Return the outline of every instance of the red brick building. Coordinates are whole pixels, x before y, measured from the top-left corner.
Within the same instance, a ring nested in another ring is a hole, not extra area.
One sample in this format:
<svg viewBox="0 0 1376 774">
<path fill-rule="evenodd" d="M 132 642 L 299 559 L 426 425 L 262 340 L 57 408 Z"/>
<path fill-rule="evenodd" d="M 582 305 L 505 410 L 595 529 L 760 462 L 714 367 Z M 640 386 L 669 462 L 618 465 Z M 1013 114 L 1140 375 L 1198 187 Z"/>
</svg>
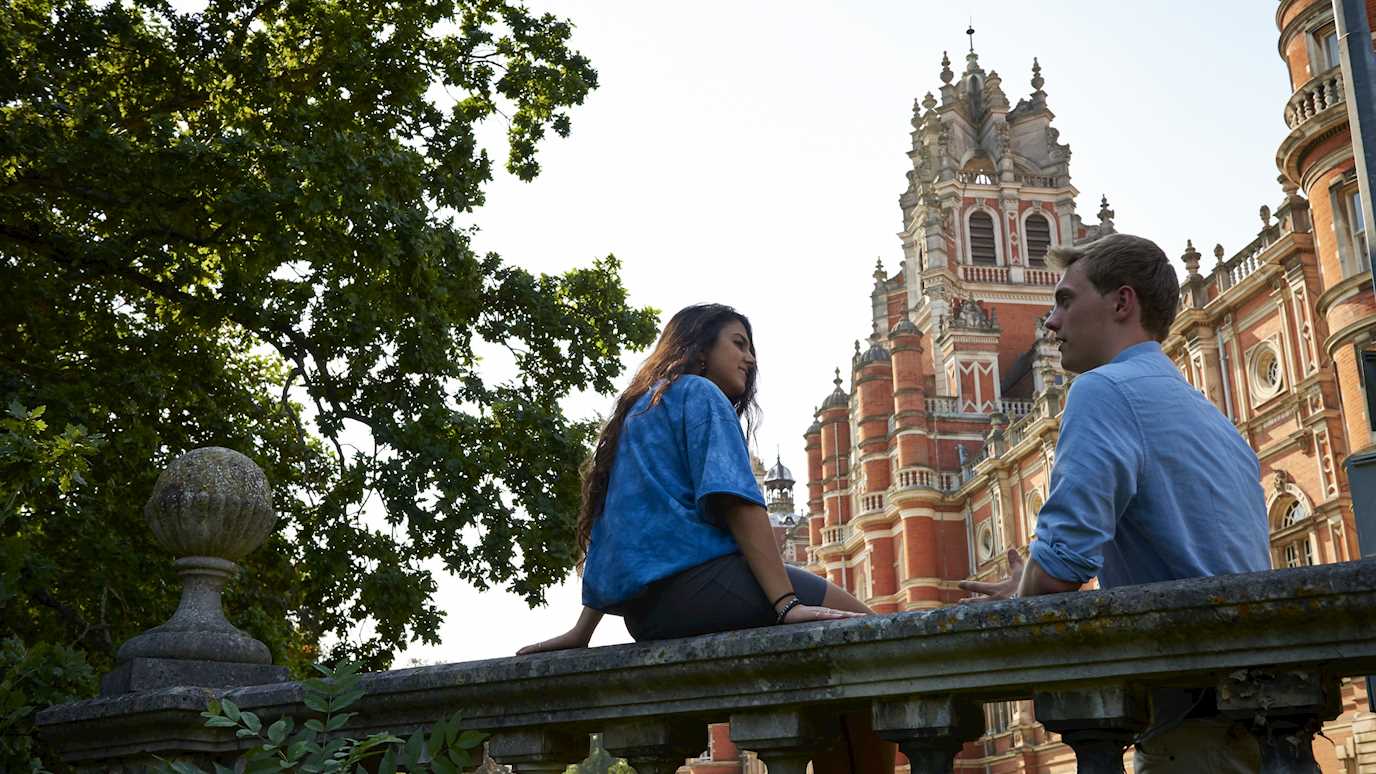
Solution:
<svg viewBox="0 0 1376 774">
<path fill-rule="evenodd" d="M 929 93 L 914 106 L 907 186 L 901 196 L 903 261 L 893 274 L 876 267 L 869 338 L 857 343 L 848 375 L 839 373 L 807 433 L 807 565 L 883 612 L 925 609 L 955 602 L 960 579 L 1003 576 L 1006 547 L 1025 550 L 1048 488 L 1063 397 L 1070 377 L 1062 371 L 1056 346 L 1042 326 L 1058 276 L 1044 264 L 1049 247 L 1091 240 L 1114 230 L 1112 211 L 1103 199 L 1092 223 L 1078 215 L 1068 146 L 1060 142 L 1035 59 L 1028 94 L 1012 105 L 996 72 L 986 72 L 972 50 L 959 74 L 944 60 L 939 93 Z M 1191 244 L 1184 247 L 1181 311 L 1163 348 L 1189 380 L 1233 421 L 1261 459 L 1275 567 L 1342 561 L 1357 556 L 1351 502 L 1343 470 L 1344 458 L 1374 443 L 1358 367 L 1360 351 L 1373 348 L 1376 317 L 1330 0 L 1282 0 L 1275 16 L 1294 95 L 1282 109 L 1290 131 L 1277 153 L 1280 187 L 1275 207 L 1261 207 L 1257 238 L 1232 255 L 1217 247 L 1208 263 Z M 1074 770 L 1070 752 L 1036 725 L 1029 701 L 987 705 L 988 735 L 964 751 L 958 768 L 991 772 Z M 1376 725 L 1361 683 L 1344 686 L 1344 713 L 1314 745 L 1325 771 L 1376 771 Z"/>
</svg>

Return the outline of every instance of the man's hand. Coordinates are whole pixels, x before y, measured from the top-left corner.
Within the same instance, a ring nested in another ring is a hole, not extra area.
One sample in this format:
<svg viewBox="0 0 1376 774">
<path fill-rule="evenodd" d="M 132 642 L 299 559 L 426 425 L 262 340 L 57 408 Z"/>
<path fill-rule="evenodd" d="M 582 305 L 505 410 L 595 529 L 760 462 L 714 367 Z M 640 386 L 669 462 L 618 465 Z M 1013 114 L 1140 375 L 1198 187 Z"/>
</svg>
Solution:
<svg viewBox="0 0 1376 774">
<path fill-rule="evenodd" d="M 1014 549 L 1009 548 L 1006 555 L 1009 567 L 1009 575 L 1003 580 L 994 583 L 968 580 L 958 582 L 959 588 L 982 596 L 972 596 L 959 601 L 963 602 L 978 602 L 1015 598 L 1024 573 L 1024 561 L 1021 555 Z"/>
</svg>

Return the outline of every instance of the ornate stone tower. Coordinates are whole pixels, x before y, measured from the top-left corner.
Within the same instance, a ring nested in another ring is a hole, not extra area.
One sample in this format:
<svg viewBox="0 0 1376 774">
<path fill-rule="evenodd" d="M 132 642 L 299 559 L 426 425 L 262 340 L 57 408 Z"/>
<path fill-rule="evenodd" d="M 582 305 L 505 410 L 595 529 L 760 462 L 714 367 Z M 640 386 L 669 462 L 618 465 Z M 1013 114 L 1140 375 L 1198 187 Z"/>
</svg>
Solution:
<svg viewBox="0 0 1376 774">
<path fill-rule="evenodd" d="M 1069 169 L 1070 149 L 1059 141 L 1038 61 L 1032 63 L 1029 95 L 1011 106 L 997 72 L 985 72 L 972 45 L 959 78 L 943 56 L 939 99 L 930 93 L 915 105 L 907 185 L 900 198 L 904 260 L 893 276 L 877 263 L 871 296 L 872 326 L 866 342 L 857 341 L 851 364 L 851 391 L 844 390 L 840 374 L 807 434 L 813 567 L 882 611 L 936 606 L 961 596 L 954 582 L 971 574 L 975 556 L 968 539 L 972 509 L 946 495 L 960 489 L 990 433 L 1031 411 L 1035 397 L 1062 383 L 1058 353 L 1038 323 L 1050 306 L 1057 274 L 1046 266 L 1049 249 L 1113 232 L 1112 212 L 1103 199 L 1098 224 L 1086 227 L 1076 214 Z M 991 501 L 1008 497 L 996 487 L 980 495 Z"/>
<path fill-rule="evenodd" d="M 1279 48 L 1286 63 L 1294 93 L 1285 106 L 1285 119 L 1290 131 L 1276 153 L 1283 183 L 1298 187 L 1308 197 L 1322 292 L 1314 303 L 1319 315 L 1326 321 L 1328 336 L 1320 343 L 1323 356 L 1331 359 L 1337 375 L 1348 452 L 1360 451 L 1373 444 L 1372 417 L 1368 417 L 1359 368 L 1361 351 L 1373 348 L 1373 334 L 1376 330 L 1376 307 L 1366 249 L 1368 237 L 1359 206 L 1358 189 L 1332 5 L 1328 0 L 1281 0 L 1275 16 L 1280 32 Z"/>
</svg>

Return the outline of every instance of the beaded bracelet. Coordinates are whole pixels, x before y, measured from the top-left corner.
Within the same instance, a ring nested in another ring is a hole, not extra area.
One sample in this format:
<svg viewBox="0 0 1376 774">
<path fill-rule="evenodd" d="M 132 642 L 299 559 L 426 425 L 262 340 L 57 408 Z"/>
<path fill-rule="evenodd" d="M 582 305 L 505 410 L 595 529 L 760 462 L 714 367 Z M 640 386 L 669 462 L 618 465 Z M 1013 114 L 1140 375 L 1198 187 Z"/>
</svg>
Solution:
<svg viewBox="0 0 1376 774">
<path fill-rule="evenodd" d="M 794 608 L 803 604 L 800 599 L 795 596 L 787 603 L 782 610 L 778 612 L 776 624 L 782 624 L 788 612 Z"/>
</svg>

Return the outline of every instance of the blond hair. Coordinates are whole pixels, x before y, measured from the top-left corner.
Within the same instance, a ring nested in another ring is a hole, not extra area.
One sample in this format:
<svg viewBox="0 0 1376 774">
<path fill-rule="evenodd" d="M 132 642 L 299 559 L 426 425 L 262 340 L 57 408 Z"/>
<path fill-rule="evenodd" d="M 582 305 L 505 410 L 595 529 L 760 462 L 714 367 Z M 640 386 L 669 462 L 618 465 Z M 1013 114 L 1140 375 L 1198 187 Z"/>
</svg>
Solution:
<svg viewBox="0 0 1376 774">
<path fill-rule="evenodd" d="M 1146 332 L 1159 341 L 1164 340 L 1178 311 L 1180 287 L 1177 275 L 1163 251 L 1151 240 L 1128 234 L 1112 234 L 1080 246 L 1053 248 L 1047 255 L 1048 264 L 1062 273 L 1079 261 L 1084 261 L 1086 277 L 1099 293 L 1106 294 L 1124 286 L 1131 287 L 1137 295 L 1142 325 Z"/>
</svg>

